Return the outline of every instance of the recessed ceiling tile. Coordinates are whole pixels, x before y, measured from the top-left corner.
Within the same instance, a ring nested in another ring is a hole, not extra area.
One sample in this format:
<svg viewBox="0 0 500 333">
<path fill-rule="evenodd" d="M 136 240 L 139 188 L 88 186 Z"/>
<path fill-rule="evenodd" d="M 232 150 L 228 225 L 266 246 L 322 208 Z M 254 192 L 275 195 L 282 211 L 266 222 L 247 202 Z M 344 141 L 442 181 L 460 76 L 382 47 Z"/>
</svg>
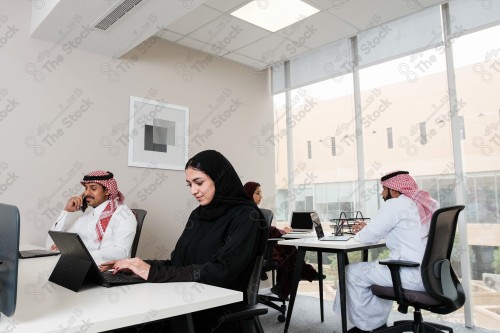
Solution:
<svg viewBox="0 0 500 333">
<path fill-rule="evenodd" d="M 154 35 L 156 36 L 166 40 L 175 42 L 176 41 L 183 37 L 183 36 L 177 33 L 170 31 L 166 29 L 164 29 L 159 31 Z"/>
<path fill-rule="evenodd" d="M 234 52 L 231 52 L 225 55 L 224 54 L 224 58 L 240 63 L 242 63 L 252 68 L 252 69 L 260 71 L 268 67 L 268 64 L 263 62 Z"/>
<path fill-rule="evenodd" d="M 202 40 L 221 49 L 232 51 L 271 34 L 270 32 L 234 17 L 230 15 L 223 15 L 202 28 L 190 34 L 189 36 L 198 40 Z"/>
<path fill-rule="evenodd" d="M 311 51 L 309 47 L 303 46 L 297 48 L 292 41 L 286 39 L 276 34 L 271 35 L 235 51 L 238 53 L 263 62 L 269 64 L 280 62 L 289 59 L 305 52 Z"/>
<path fill-rule="evenodd" d="M 309 3 L 310 5 L 322 10 L 324 9 L 328 9 L 334 6 L 338 6 L 341 3 L 350 0 L 302 0 L 305 2 Z"/>
<path fill-rule="evenodd" d="M 178 44 L 194 49 L 211 54 L 217 55 L 218 56 L 222 56 L 224 55 L 229 52 L 225 50 L 219 50 L 215 51 L 212 45 L 206 43 L 189 37 L 185 37 L 175 42 Z"/>
<path fill-rule="evenodd" d="M 312 49 L 325 45 L 337 40 L 355 35 L 358 30 L 338 19 L 327 11 L 324 11 L 303 20 L 290 27 L 279 32 L 280 35 L 294 42 L 294 46 L 298 48 L 305 46 Z"/>
<path fill-rule="evenodd" d="M 183 35 L 187 35 L 203 26 L 216 18 L 222 14 L 218 11 L 204 5 L 200 5 L 179 19 L 168 25 L 166 27 L 170 30 Z"/>
<path fill-rule="evenodd" d="M 208 0 L 203 4 L 209 6 L 218 10 L 222 12 L 226 12 L 231 11 L 234 9 L 238 8 L 247 3 L 251 1 L 249 0 Z"/>
</svg>

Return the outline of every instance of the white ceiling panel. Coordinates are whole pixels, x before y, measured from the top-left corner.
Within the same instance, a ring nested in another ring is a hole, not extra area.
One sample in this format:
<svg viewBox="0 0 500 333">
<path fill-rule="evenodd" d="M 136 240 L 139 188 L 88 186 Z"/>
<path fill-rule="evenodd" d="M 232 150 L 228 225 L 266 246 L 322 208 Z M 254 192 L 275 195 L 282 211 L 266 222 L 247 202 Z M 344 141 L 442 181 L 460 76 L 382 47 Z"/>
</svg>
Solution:
<svg viewBox="0 0 500 333">
<path fill-rule="evenodd" d="M 233 11 L 251 0 L 217 0 L 183 1 L 143 0 L 104 31 L 96 29 L 78 46 L 79 49 L 118 58 L 151 36 L 155 35 L 172 42 L 203 52 L 228 59 L 255 68 L 255 65 L 266 66 L 295 58 L 299 55 L 342 39 L 348 38 L 364 30 L 421 10 L 429 6 L 445 2 L 444 0 L 304 0 L 322 11 L 281 31 L 273 33 L 229 15 Z M 67 29 L 78 20 L 78 26 L 93 26 L 98 17 L 107 15 L 110 1 L 98 0 L 77 1 L 71 0 L 59 0 L 58 5 L 43 13 L 37 12 L 34 5 L 32 16 L 32 36 L 61 45 L 80 32 Z M 124 0 L 115 0 L 111 5 L 120 6 Z M 60 32 L 68 30 L 62 38 Z"/>
<path fill-rule="evenodd" d="M 296 47 L 293 42 L 276 34 L 273 34 L 250 45 L 240 49 L 237 51 L 238 53 L 258 60 L 266 63 L 271 64 L 295 57 L 300 54 L 307 52 L 311 50 L 305 46 L 300 47 Z"/>
<path fill-rule="evenodd" d="M 209 0 L 204 2 L 204 4 L 218 10 L 222 12 L 229 12 L 237 9 L 238 8 L 251 1 L 251 0 L 240 1 L 234 0 Z"/>
<path fill-rule="evenodd" d="M 183 35 L 165 29 L 158 31 L 155 35 L 166 40 L 174 42 L 177 41 L 183 37 Z"/>
<path fill-rule="evenodd" d="M 187 35 L 200 28 L 206 25 L 206 24 L 220 16 L 222 13 L 216 10 L 206 6 L 201 5 L 181 18 L 170 24 L 168 24 L 168 29 L 179 34 Z"/>
<path fill-rule="evenodd" d="M 266 68 L 268 64 L 258 60 L 250 58 L 246 56 L 239 54 L 235 52 L 227 53 L 224 57 L 228 59 L 232 60 L 236 62 L 245 64 L 250 67 L 254 69 L 259 70 Z"/>
<path fill-rule="evenodd" d="M 341 21 L 327 11 L 325 11 L 314 15 L 294 25 L 294 29 L 289 29 L 280 34 L 284 37 L 291 40 L 296 43 L 294 46 L 299 47 L 305 46 L 312 49 L 318 48 L 326 44 L 331 43 L 332 40 L 337 40 L 355 35 L 357 30 Z"/>
</svg>

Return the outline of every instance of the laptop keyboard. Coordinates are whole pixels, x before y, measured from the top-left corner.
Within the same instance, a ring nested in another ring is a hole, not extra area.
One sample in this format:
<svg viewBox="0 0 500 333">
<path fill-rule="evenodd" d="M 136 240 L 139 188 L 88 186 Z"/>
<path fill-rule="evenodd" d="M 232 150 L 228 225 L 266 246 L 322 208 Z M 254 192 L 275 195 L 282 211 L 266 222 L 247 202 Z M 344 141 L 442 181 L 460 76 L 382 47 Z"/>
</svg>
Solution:
<svg viewBox="0 0 500 333">
<path fill-rule="evenodd" d="M 57 255 L 61 253 L 58 253 L 60 252 L 41 249 L 35 249 L 31 250 L 25 250 L 19 251 L 19 256 L 21 259 L 30 258 L 40 257 Z"/>
<path fill-rule="evenodd" d="M 119 272 L 116 274 L 112 274 L 112 271 L 105 271 L 101 273 L 106 282 L 113 284 L 120 284 L 120 283 L 124 284 L 141 283 L 146 282 L 144 279 L 137 275 L 132 273 Z"/>
</svg>

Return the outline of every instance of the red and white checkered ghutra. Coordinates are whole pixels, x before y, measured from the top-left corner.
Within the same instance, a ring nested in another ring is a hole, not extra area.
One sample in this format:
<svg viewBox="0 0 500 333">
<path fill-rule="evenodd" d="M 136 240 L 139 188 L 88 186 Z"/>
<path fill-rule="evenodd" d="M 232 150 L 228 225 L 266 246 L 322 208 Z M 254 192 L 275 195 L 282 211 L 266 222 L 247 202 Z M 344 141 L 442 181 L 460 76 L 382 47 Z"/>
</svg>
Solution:
<svg viewBox="0 0 500 333">
<path fill-rule="evenodd" d="M 410 198 L 416 203 L 422 223 L 425 224 L 430 222 L 433 213 L 438 207 L 438 202 L 432 198 L 428 192 L 419 188 L 414 179 L 405 171 L 396 171 L 388 174 L 382 178 L 382 185 L 399 192 Z M 388 178 L 384 180 L 387 176 Z M 394 176 L 390 175 L 394 174 Z"/>
</svg>

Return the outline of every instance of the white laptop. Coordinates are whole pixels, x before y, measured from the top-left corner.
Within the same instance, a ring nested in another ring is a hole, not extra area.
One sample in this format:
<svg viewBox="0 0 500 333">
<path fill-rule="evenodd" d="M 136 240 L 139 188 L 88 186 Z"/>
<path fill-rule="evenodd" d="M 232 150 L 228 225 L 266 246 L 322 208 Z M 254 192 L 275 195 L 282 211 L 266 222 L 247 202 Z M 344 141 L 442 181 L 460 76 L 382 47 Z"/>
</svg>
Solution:
<svg viewBox="0 0 500 333">
<path fill-rule="evenodd" d="M 342 235 L 342 226 L 341 224 L 337 230 L 335 235 L 327 236 L 325 236 L 320 220 L 319 216 L 316 212 L 312 212 L 314 213 L 311 213 L 311 217 L 318 240 L 323 241 L 346 241 L 353 237 L 349 235 Z"/>
</svg>

